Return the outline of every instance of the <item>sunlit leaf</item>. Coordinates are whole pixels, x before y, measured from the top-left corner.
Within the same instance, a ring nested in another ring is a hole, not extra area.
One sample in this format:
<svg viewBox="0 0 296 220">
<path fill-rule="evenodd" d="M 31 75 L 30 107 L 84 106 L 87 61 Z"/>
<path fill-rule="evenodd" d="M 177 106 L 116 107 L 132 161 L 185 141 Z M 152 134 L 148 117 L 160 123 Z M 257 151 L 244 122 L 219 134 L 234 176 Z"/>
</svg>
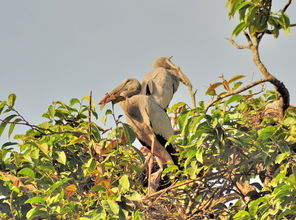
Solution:
<svg viewBox="0 0 296 220">
<path fill-rule="evenodd" d="M 9 124 L 12 119 L 18 115 L 13 114 L 15 115 L 11 115 L 7 117 L 4 119 L 3 120 L 0 125 L 0 137 L 2 135 L 3 131 L 4 131 L 6 126 L 8 125 L 6 124 Z"/>
<path fill-rule="evenodd" d="M 242 22 L 236 26 L 232 33 L 232 35 L 236 36 L 240 34 L 245 28 L 246 30 L 247 24 L 244 22 Z M 231 83 L 230 81 L 229 83 Z"/>
<path fill-rule="evenodd" d="M 196 153 L 196 155 L 195 155 L 198 162 L 203 163 L 203 155 L 204 151 L 202 147 L 198 147 Z"/>
<path fill-rule="evenodd" d="M 123 175 L 119 180 L 119 185 L 122 191 L 125 192 L 129 190 L 130 188 L 130 184 L 129 180 L 128 175 Z"/>
<path fill-rule="evenodd" d="M 250 220 L 252 219 L 250 215 L 247 211 L 242 210 L 240 211 L 233 216 L 233 219 L 236 220 Z"/>
<path fill-rule="evenodd" d="M 7 102 L 5 101 L 0 101 L 0 115 L 6 106 Z"/>
<path fill-rule="evenodd" d="M 17 123 L 22 121 L 23 120 L 18 118 L 14 120 L 10 125 L 8 132 L 8 137 L 10 137 L 15 127 L 15 126 Z"/>
<path fill-rule="evenodd" d="M 52 185 L 51 185 L 47 191 L 49 193 L 53 192 L 54 190 L 58 188 L 62 185 L 72 179 L 70 178 L 67 178 L 63 179 L 57 182 Z"/>
<path fill-rule="evenodd" d="M 103 200 L 102 203 L 103 208 L 108 211 L 110 212 L 111 211 L 114 215 L 118 215 L 120 208 L 118 204 L 119 203 L 114 202 L 116 201 L 110 200 Z"/>
<path fill-rule="evenodd" d="M 7 104 L 11 107 L 13 107 L 15 103 L 16 97 L 16 95 L 15 94 L 11 94 L 8 96 L 8 100 Z"/>
<path fill-rule="evenodd" d="M 233 77 L 228 81 L 229 84 L 241 79 L 247 77 L 244 75 L 237 75 Z"/>
<path fill-rule="evenodd" d="M 25 204 L 28 203 L 39 203 L 44 205 L 46 203 L 44 199 L 43 198 L 39 196 L 35 196 L 35 197 L 29 199 L 24 202 Z"/>
<path fill-rule="evenodd" d="M 33 219 L 40 216 L 44 217 L 47 216 L 47 213 L 44 208 L 42 211 L 41 207 L 37 206 L 38 207 L 35 207 L 31 209 L 27 212 L 26 217 L 28 220 Z"/>
<path fill-rule="evenodd" d="M 72 98 L 70 101 L 70 106 L 72 106 L 76 104 L 81 104 L 80 100 L 76 98 Z"/>
<path fill-rule="evenodd" d="M 25 168 L 21 169 L 18 173 L 18 174 L 26 176 L 28 176 L 34 179 L 35 177 L 35 172 L 30 168 Z"/>
<path fill-rule="evenodd" d="M 220 82 L 216 82 L 218 83 L 211 84 L 208 88 L 206 92 L 207 95 L 216 95 L 216 93 L 215 89 L 221 85 L 223 84 Z"/>
<path fill-rule="evenodd" d="M 225 101 L 225 104 L 226 106 L 230 104 L 230 103 L 237 102 L 241 101 L 244 97 L 244 96 L 237 94 L 234 95 L 230 97 L 232 98 L 229 98 L 229 99 Z"/>
<path fill-rule="evenodd" d="M 57 151 L 54 153 L 56 153 L 58 157 L 57 156 L 57 161 L 65 165 L 66 163 L 66 159 L 67 161 L 66 155 L 64 151 Z"/>
<path fill-rule="evenodd" d="M 275 163 L 279 164 L 284 160 L 290 156 L 290 152 L 286 152 L 279 154 L 276 158 Z"/>
</svg>

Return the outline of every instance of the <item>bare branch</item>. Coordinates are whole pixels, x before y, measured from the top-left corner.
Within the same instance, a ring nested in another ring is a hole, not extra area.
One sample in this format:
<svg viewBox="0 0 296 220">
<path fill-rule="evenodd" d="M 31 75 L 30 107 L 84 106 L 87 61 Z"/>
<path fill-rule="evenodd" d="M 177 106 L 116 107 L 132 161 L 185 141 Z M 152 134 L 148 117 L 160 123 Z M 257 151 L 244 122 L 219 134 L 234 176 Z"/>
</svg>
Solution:
<svg viewBox="0 0 296 220">
<path fill-rule="evenodd" d="M 190 184 L 190 183 L 197 182 L 204 183 L 202 182 L 200 177 L 197 178 L 193 179 L 192 179 L 179 184 L 173 185 L 169 187 L 162 190 L 161 190 L 149 195 L 149 196 L 144 197 L 143 199 L 150 199 L 152 197 L 157 196 L 163 193 L 179 187 Z"/>
<path fill-rule="evenodd" d="M 233 39 L 229 38 L 224 38 L 227 40 L 234 46 L 238 49 L 250 49 L 250 45 L 238 45 Z"/>
<path fill-rule="evenodd" d="M 220 96 L 211 101 L 205 108 L 205 112 L 207 112 L 207 110 L 217 102 L 223 99 L 233 95 L 236 94 L 238 94 L 247 90 L 253 87 L 263 83 L 269 81 L 269 79 L 264 78 L 259 80 L 258 80 L 251 83 L 241 88 L 228 93 Z"/>
<path fill-rule="evenodd" d="M 285 12 L 286 12 L 286 11 L 291 4 L 292 2 L 292 0 L 288 0 L 288 1 L 284 7 L 282 11 Z"/>
</svg>

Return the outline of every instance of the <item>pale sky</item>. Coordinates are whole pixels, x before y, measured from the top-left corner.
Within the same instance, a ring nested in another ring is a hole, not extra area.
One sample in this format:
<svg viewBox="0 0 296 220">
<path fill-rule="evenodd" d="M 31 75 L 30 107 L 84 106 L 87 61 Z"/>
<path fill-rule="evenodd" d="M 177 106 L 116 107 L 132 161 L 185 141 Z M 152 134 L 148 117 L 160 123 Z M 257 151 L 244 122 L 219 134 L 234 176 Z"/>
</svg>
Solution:
<svg viewBox="0 0 296 220">
<path fill-rule="evenodd" d="M 126 0 L 120 1 L 108 0 L 41 0 L 10 0 L 0 2 L 0 72 L 1 78 L 0 99 L 6 99 L 9 93 L 15 93 L 17 97 L 16 107 L 31 123 L 38 123 L 42 122 L 41 114 L 45 112 L 52 101 L 61 100 L 67 103 L 72 97 L 81 98 L 93 91 L 95 102 L 99 101 L 105 94 L 126 78 L 131 77 L 141 80 L 145 74 L 151 70 L 152 61 L 159 56 L 173 56 L 173 63 L 178 64 L 197 90 L 197 100 L 210 100 L 204 94 L 210 83 L 217 82 L 220 75 L 224 74 L 227 78 L 239 74 L 247 75 L 247 82 L 261 78 L 260 74 L 253 63 L 250 51 L 237 50 L 224 38 L 230 36 L 237 20 L 229 21 L 225 5 L 227 0 L 146 0 Z M 296 105 L 296 77 L 295 70 L 296 28 L 292 28 L 290 36 L 282 32 L 278 40 L 268 36 L 264 38 L 261 47 L 261 58 L 271 73 L 283 81 L 290 92 L 292 104 Z M 181 85 L 174 98 L 173 103 L 183 101 L 191 103 L 186 87 Z M 296 23 L 296 7 L 294 2 L 288 10 L 292 23 Z M 274 6 L 278 7 L 287 1 L 274 0 Z M 238 42 L 245 42 L 243 38 L 238 38 Z"/>
</svg>

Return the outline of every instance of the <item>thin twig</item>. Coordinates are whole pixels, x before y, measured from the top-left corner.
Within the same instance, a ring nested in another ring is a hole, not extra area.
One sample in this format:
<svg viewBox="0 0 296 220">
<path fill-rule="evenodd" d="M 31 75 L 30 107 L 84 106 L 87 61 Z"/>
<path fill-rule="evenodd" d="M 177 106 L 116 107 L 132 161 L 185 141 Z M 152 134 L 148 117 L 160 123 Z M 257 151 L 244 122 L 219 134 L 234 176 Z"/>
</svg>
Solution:
<svg viewBox="0 0 296 220">
<path fill-rule="evenodd" d="M 89 103 L 88 114 L 88 132 L 89 140 L 91 140 L 91 137 L 92 131 L 91 125 L 92 121 L 91 123 L 92 108 L 92 91 L 90 91 Z"/>
<path fill-rule="evenodd" d="M 227 40 L 234 46 L 238 49 L 250 49 L 251 46 L 249 45 L 240 45 L 236 43 L 233 39 L 229 38 L 224 38 Z"/>
<path fill-rule="evenodd" d="M 282 10 L 283 12 L 287 12 L 286 11 L 291 4 L 292 2 L 292 0 L 288 0 L 286 4 Z"/>
<path fill-rule="evenodd" d="M 198 182 L 199 181 L 200 183 L 204 183 L 201 180 L 200 176 L 199 178 L 192 179 L 179 184 L 173 185 L 169 187 L 162 190 L 156 192 L 146 197 L 143 198 L 146 199 L 150 199 L 150 198 L 161 194 L 165 192 L 169 191 L 173 189 L 175 189 L 182 186 L 187 185 L 194 182 Z"/>
</svg>

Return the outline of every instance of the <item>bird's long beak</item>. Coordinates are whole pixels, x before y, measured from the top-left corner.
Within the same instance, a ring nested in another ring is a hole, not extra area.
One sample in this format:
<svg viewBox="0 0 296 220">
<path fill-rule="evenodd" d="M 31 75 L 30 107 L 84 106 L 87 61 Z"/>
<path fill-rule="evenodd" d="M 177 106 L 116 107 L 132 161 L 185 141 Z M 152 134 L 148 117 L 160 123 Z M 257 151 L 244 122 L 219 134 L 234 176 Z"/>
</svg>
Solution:
<svg viewBox="0 0 296 220">
<path fill-rule="evenodd" d="M 171 56 L 167 58 L 166 61 L 169 66 L 176 71 L 176 74 L 185 85 L 191 88 L 192 88 L 192 85 L 190 81 L 187 76 L 183 73 L 179 66 L 175 65 L 171 60 L 172 56 Z"/>
<path fill-rule="evenodd" d="M 109 93 L 106 93 L 105 97 L 99 102 L 99 106 L 100 104 L 103 108 L 104 106 L 104 105 L 110 102 L 112 102 L 114 104 L 119 102 L 125 99 L 124 97 L 120 95 L 122 91 L 123 87 L 122 83 L 121 85 L 120 85 L 114 89 Z"/>
</svg>

